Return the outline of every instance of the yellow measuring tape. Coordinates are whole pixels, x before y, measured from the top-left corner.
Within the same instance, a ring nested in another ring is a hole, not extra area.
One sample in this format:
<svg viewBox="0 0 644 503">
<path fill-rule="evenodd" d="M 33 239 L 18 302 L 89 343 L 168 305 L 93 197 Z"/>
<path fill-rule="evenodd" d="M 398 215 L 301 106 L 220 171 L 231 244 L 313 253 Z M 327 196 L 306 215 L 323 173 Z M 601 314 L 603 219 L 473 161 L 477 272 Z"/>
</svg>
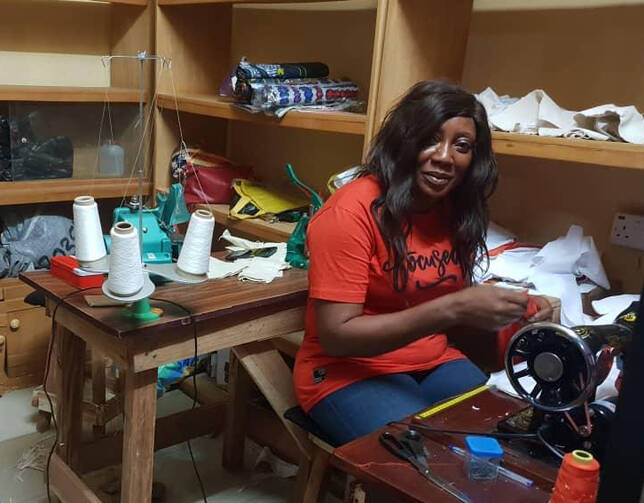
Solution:
<svg viewBox="0 0 644 503">
<path fill-rule="evenodd" d="M 478 394 L 489 389 L 489 385 L 483 385 L 479 387 L 455 397 L 447 401 L 441 403 L 416 415 L 415 418 L 418 419 L 425 419 L 454 405 L 461 402 Z"/>
</svg>

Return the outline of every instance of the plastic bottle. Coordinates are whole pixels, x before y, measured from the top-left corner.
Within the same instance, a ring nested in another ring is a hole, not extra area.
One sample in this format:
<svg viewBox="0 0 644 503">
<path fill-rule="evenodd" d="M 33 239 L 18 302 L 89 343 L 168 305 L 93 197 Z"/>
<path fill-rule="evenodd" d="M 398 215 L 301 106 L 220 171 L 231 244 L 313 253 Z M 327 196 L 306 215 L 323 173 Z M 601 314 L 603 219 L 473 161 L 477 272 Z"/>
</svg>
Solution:
<svg viewBox="0 0 644 503">
<path fill-rule="evenodd" d="M 100 148 L 99 155 L 99 174 L 102 176 L 109 176 L 118 177 L 124 175 L 124 152 L 123 148 L 110 142 Z"/>
</svg>

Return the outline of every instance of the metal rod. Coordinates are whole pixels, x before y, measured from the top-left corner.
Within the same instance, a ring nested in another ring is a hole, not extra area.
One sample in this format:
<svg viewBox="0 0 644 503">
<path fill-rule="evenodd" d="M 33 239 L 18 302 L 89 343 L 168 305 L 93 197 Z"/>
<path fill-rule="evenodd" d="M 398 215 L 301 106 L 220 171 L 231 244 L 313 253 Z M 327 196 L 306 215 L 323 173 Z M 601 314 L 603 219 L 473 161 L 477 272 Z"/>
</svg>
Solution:
<svg viewBox="0 0 644 503">
<path fill-rule="evenodd" d="M 139 155 L 138 164 L 138 202 L 139 206 L 138 210 L 139 222 L 139 242 L 141 258 L 143 258 L 143 218 L 142 214 L 143 206 L 143 159 L 145 159 L 145 132 L 144 95 L 145 91 L 144 84 L 144 63 L 147 56 L 145 51 L 138 54 L 139 66 L 139 117 L 138 126 L 141 131 L 141 152 L 143 155 Z"/>
</svg>

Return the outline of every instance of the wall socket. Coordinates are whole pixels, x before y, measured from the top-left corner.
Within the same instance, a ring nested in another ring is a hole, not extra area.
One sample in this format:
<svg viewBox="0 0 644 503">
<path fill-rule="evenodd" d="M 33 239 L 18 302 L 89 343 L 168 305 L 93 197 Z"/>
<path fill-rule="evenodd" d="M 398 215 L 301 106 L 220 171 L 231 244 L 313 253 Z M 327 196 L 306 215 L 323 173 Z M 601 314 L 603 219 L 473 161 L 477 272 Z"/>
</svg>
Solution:
<svg viewBox="0 0 644 503">
<path fill-rule="evenodd" d="M 618 245 L 636 249 L 644 251 L 644 216 L 638 215 L 633 215 L 621 213 L 616 213 L 613 222 L 610 239 L 611 243 Z"/>
</svg>

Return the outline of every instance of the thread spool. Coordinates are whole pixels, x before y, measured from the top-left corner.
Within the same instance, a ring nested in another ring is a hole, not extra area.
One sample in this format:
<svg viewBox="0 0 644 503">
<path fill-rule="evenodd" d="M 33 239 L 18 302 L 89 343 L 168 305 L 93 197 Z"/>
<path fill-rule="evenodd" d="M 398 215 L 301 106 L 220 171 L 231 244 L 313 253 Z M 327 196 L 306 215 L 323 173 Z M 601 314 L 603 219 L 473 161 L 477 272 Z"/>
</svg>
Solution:
<svg viewBox="0 0 644 503">
<path fill-rule="evenodd" d="M 214 228 L 215 220 L 211 212 L 206 210 L 198 209 L 191 216 L 189 224 L 184 241 L 177 263 L 177 268 L 179 272 L 186 274 L 202 276 L 206 274 L 208 270 L 212 239 Z"/>
<path fill-rule="evenodd" d="M 567 453 L 564 458 L 558 473 L 550 503 L 595 503 L 598 490 L 599 468 L 599 464 L 590 453 L 582 450 L 576 450 L 571 453 Z"/>
<path fill-rule="evenodd" d="M 74 199 L 73 208 L 73 215 L 75 235 L 76 258 L 81 262 L 91 262 L 99 260 L 106 256 L 106 252 L 97 205 L 93 197 L 89 196 L 79 196 Z"/>
<path fill-rule="evenodd" d="M 136 229 L 130 222 L 118 222 L 112 228 L 110 232 L 111 240 L 111 257 L 107 283 L 107 287 L 110 292 L 120 297 L 125 297 L 134 295 L 142 289 L 144 282 L 144 277 L 139 245 L 138 234 Z"/>
</svg>

